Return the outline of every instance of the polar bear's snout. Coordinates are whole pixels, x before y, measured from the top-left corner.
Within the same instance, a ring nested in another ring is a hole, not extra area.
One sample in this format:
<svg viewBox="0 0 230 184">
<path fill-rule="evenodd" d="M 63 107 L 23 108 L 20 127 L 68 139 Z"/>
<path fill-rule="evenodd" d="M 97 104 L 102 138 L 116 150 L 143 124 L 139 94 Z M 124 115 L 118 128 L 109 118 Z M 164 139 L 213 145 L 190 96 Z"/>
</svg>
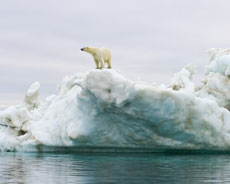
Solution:
<svg viewBox="0 0 230 184">
<path fill-rule="evenodd" d="M 79 49 L 82 51 L 84 51 L 84 48 Z"/>
</svg>

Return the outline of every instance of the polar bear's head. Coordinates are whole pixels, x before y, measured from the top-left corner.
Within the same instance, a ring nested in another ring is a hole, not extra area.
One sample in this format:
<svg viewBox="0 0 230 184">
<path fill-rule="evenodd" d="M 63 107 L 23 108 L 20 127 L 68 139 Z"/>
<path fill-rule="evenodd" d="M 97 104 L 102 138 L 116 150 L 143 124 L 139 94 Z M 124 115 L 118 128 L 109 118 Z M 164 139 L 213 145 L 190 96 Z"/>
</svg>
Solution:
<svg viewBox="0 0 230 184">
<path fill-rule="evenodd" d="M 97 51 L 99 49 L 92 47 L 84 47 L 80 49 L 80 50 L 88 53 L 94 55 Z"/>
<path fill-rule="evenodd" d="M 84 51 L 86 47 L 84 47 L 79 50 Z"/>
<path fill-rule="evenodd" d="M 84 47 L 79 50 L 83 51 L 88 52 L 91 50 L 91 47 Z"/>
</svg>

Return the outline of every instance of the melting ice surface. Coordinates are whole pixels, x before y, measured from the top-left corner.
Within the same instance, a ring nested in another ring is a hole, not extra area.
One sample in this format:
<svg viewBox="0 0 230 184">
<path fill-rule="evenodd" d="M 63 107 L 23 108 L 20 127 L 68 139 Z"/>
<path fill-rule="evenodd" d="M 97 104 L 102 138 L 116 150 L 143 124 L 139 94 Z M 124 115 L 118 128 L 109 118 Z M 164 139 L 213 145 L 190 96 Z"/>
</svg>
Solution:
<svg viewBox="0 0 230 184">
<path fill-rule="evenodd" d="M 136 149 L 150 149 L 154 150 L 161 149 L 216 150 L 230 150 L 230 49 L 209 49 L 210 62 L 206 67 L 206 72 L 204 77 L 201 81 L 202 85 L 198 87 L 192 82 L 192 77 L 194 73 L 194 67 L 190 65 L 185 67 L 172 78 L 170 86 L 156 85 L 149 85 L 138 82 L 130 81 L 114 70 L 92 70 L 86 73 L 78 74 L 71 76 L 67 76 L 59 83 L 59 94 L 47 97 L 43 102 L 39 98 L 40 83 L 36 82 L 31 85 L 25 95 L 24 103 L 10 107 L 0 112 L 0 151 L 42 151 L 41 146 L 52 147 L 74 147 L 80 150 L 83 148 L 95 148 L 99 147 L 103 148 Z"/>
</svg>

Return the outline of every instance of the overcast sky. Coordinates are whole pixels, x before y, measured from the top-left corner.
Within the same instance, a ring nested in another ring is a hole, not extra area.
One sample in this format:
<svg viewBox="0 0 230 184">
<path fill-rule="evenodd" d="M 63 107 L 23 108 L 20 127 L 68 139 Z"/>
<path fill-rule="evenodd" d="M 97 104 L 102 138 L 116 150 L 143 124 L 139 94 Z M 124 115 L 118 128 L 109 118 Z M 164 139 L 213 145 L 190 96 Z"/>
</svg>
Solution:
<svg viewBox="0 0 230 184">
<path fill-rule="evenodd" d="M 0 106 L 5 106 L 11 104 L 16 104 L 23 100 L 25 91 L 30 84 L 38 80 L 41 84 L 41 93 L 43 97 L 56 92 L 56 87 L 61 78 L 74 73 L 87 71 L 95 67 L 91 56 L 79 50 L 83 46 L 106 47 L 112 51 L 112 67 L 120 72 L 129 79 L 146 81 L 152 83 L 169 83 L 171 77 L 184 66 L 189 63 L 197 64 L 200 73 L 204 65 L 208 63 L 208 57 L 205 52 L 208 48 L 229 47 L 230 39 L 230 1 L 225 0 L 105 0 L 5 0 L 0 0 Z"/>
</svg>

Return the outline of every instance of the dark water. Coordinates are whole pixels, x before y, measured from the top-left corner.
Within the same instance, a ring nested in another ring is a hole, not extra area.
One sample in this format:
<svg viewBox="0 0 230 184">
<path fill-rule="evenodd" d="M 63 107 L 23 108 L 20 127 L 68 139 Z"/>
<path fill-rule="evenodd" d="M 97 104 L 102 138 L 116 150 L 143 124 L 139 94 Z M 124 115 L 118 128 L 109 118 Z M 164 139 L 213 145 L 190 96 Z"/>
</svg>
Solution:
<svg viewBox="0 0 230 184">
<path fill-rule="evenodd" d="M 105 153 L 101 154 L 82 154 L 76 154 L 32 153 L 0 153 L 0 183 L 26 183 L 31 184 L 36 183 L 43 184 L 52 183 L 50 184 L 69 183 L 150 183 L 230 183 L 230 155 L 206 155 L 208 154 L 200 155 L 166 154 L 145 154 L 141 153 L 131 154 L 126 153 L 120 154 Z"/>
</svg>

